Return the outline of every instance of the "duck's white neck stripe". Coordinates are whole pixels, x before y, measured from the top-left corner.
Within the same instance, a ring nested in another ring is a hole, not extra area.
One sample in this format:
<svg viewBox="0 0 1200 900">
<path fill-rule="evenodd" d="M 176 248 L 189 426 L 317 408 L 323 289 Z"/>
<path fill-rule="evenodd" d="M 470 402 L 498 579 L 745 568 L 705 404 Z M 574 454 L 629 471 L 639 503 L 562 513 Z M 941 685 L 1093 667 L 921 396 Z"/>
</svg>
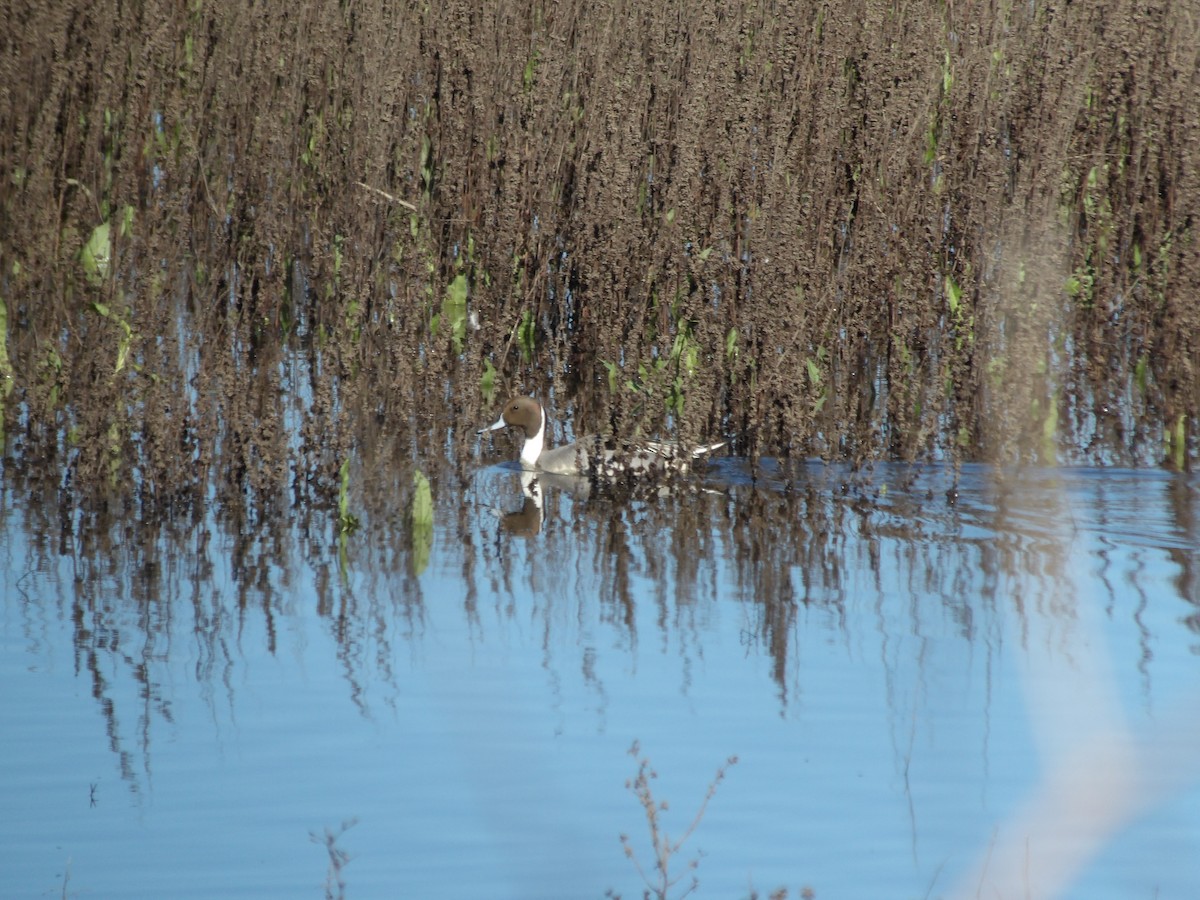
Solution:
<svg viewBox="0 0 1200 900">
<path fill-rule="evenodd" d="M 546 415 L 544 409 L 540 409 L 540 424 L 537 433 L 525 439 L 520 455 L 520 459 L 523 465 L 531 468 L 536 466 L 538 460 L 542 453 L 544 446 L 546 426 Z"/>
</svg>

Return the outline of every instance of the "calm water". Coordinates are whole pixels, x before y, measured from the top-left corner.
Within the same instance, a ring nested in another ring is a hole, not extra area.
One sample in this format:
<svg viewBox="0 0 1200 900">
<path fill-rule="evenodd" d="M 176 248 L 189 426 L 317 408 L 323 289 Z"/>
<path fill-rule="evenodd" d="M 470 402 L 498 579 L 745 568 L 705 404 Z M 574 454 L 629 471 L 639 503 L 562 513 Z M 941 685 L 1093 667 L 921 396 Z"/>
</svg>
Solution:
<svg viewBox="0 0 1200 900">
<path fill-rule="evenodd" d="M 637 772 L 632 743 L 652 762 L 665 831 L 681 836 L 724 760 L 738 756 L 671 870 L 681 875 L 700 853 L 698 897 L 743 897 L 810 885 L 818 897 L 950 897 L 1197 898 L 1200 887 L 1200 482 L 1154 471 L 1032 472 L 1000 482 L 991 470 L 878 468 L 865 482 L 814 464 L 752 481 L 745 464 L 722 460 L 688 490 L 618 500 L 544 484 L 541 516 L 510 467 L 484 468 L 465 485 L 435 480 L 435 532 L 426 558 L 402 508 L 373 513 L 341 549 L 330 517 L 287 513 L 259 523 L 230 516 L 151 529 L 126 522 L 86 524 L 7 484 L 0 495 L 0 772 L 0 897 L 180 897 L 324 897 L 328 874 L 327 829 L 350 860 L 339 872 L 348 897 L 635 897 L 644 886 L 619 841 L 623 833 L 650 871 L 650 833 L 641 804 L 625 785 Z"/>
</svg>

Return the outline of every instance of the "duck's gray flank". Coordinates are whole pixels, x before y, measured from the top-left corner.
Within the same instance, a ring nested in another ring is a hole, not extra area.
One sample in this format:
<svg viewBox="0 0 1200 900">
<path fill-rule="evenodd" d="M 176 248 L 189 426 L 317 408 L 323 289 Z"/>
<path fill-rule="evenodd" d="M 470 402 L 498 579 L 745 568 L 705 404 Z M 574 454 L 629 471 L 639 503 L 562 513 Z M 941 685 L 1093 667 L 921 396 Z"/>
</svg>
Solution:
<svg viewBox="0 0 1200 900">
<path fill-rule="evenodd" d="M 600 436 L 587 436 L 558 448 L 546 449 L 546 413 L 540 403 L 532 397 L 516 396 L 507 401 L 497 421 L 488 427 L 479 430 L 479 434 L 508 427 L 520 429 L 525 438 L 518 458 L 523 468 L 559 474 L 599 474 L 644 473 L 669 471 L 686 472 L 694 460 L 724 446 L 724 442 L 688 447 L 672 442 L 645 441 L 627 443 L 620 449 L 609 448 Z"/>
</svg>

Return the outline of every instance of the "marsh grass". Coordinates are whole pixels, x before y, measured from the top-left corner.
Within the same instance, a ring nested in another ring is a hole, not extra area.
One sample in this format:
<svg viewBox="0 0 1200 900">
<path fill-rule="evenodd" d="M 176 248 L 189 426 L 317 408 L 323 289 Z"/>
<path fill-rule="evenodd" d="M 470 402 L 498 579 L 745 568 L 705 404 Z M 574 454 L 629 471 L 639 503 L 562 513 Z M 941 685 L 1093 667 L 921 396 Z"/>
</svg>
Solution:
<svg viewBox="0 0 1200 900">
<path fill-rule="evenodd" d="M 306 3 L 263 7 L 248 1 L 163 7 L 71 0 L 48 13 L 28 1 L 13 6 L 0 109 L 0 400 L 4 431 L 79 495 L 115 496 L 162 508 L 205 501 L 213 481 L 237 502 L 272 503 L 290 474 L 303 498 L 336 501 L 338 467 L 372 415 L 420 451 L 483 404 L 459 389 L 484 377 L 575 403 L 592 430 L 606 423 L 736 438 L 739 455 L 1039 461 L 1050 395 L 1061 390 L 1054 427 L 1060 459 L 1188 467 L 1197 450 L 1200 247 L 1193 215 L 1200 192 L 1198 86 L 1187 65 L 1200 25 L 1161 4 L 913 4 L 882 14 L 877 3 L 730 6 L 728 13 L 662 0 L 629 17 L 620 3 L 566 3 L 552 16 L 489 0 L 473 12 L 431 14 L 426 3 Z M 304 444 L 279 425 L 297 401 Z M 1000 418 L 1022 439 L 999 442 L 989 424 Z"/>
</svg>

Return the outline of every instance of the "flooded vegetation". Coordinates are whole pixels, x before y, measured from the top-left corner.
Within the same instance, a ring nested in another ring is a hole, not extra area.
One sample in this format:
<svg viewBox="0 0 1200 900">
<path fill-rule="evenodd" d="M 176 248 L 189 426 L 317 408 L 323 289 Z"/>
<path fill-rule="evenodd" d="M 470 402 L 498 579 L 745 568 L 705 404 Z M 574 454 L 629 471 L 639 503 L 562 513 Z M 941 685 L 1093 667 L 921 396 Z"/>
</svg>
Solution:
<svg viewBox="0 0 1200 900">
<path fill-rule="evenodd" d="M 1063 788 L 1052 773 L 1082 733 L 1126 754 L 1117 770 L 1152 773 L 1196 748 L 1181 687 L 1197 676 L 1196 480 L 1200 256 L 1193 218 L 1200 207 L 1200 20 L 1168 4 L 572 3 L 0 2 L 0 403 L 1 694 L 13 733 L 0 800 L 23 813 L 0 842 L 0 865 L 26 893 L 129 894 L 130 872 L 146 895 L 320 895 L 351 895 L 601 896 L 605 890 L 681 895 L 695 870 L 705 895 L 850 895 L 959 896 L 1075 885 L 1081 896 L 1192 896 L 1200 878 L 1183 863 L 1200 837 L 1188 764 L 1168 787 L 1149 778 L 1096 822 L 1149 821 L 1093 871 L 1059 853 L 1021 863 L 1017 800 Z M 728 445 L 686 477 L 616 482 L 520 473 L 512 434 L 477 435 L 515 394 L 544 403 L 554 445 L 588 434 Z M 658 833 L 649 796 L 705 813 L 694 829 L 665 815 Z M 1122 786 L 1102 759 L 1082 751 L 1081 775 Z M 690 837 L 667 874 L 652 862 L 685 831 Z M 127 855 L 153 831 L 159 869 Z"/>
<path fill-rule="evenodd" d="M 143 503 L 202 497 L 210 476 L 232 493 L 330 495 L 341 463 L 382 428 L 411 456 L 462 442 L 511 387 L 546 398 L 583 425 L 730 437 L 744 456 L 1065 460 L 1188 464 L 1197 410 L 1196 311 L 1190 301 L 1200 264 L 1192 218 L 1200 194 L 1194 73 L 1198 23 L 1160 7 L 953 4 L 740 5 L 702 10 L 675 4 L 191 4 L 99 4 L 9 5 L 0 124 L 0 286 L 7 335 L 5 427 L 11 454 L 70 475 L 69 487 Z"/>
</svg>

